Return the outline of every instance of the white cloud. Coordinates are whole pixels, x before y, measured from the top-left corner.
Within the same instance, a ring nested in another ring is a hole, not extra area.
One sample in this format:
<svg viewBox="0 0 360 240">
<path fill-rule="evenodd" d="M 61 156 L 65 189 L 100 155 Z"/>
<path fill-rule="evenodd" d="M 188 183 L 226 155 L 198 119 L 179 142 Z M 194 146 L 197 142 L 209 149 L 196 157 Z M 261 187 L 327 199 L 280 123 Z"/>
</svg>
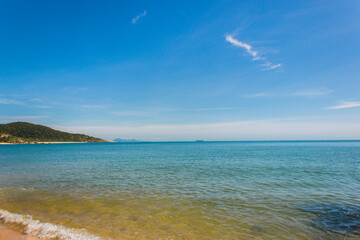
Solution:
<svg viewBox="0 0 360 240">
<path fill-rule="evenodd" d="M 310 89 L 312 90 L 308 90 L 297 92 L 296 92 L 290 95 L 299 96 L 312 97 L 326 95 L 331 93 L 335 91 L 328 89 L 322 90 Z"/>
<path fill-rule="evenodd" d="M 236 110 L 242 109 L 245 107 L 216 107 L 214 108 L 199 108 L 187 109 L 182 110 L 184 111 L 219 111 Z M 178 110 L 181 111 L 181 109 Z"/>
<path fill-rule="evenodd" d="M 266 93 L 257 93 L 253 94 L 246 95 L 244 96 L 250 98 L 263 97 L 269 97 L 274 96 L 274 94 Z"/>
<path fill-rule="evenodd" d="M 111 112 L 111 114 L 118 116 L 149 116 L 153 115 L 153 111 L 117 111 L 115 112 Z"/>
<path fill-rule="evenodd" d="M 231 35 L 227 34 L 226 34 L 225 38 L 227 42 L 228 42 L 237 47 L 240 47 L 245 49 L 247 53 L 249 53 L 254 61 L 260 60 L 264 61 L 263 67 L 264 66 L 266 67 L 262 70 L 273 70 L 281 67 L 283 65 L 279 64 L 274 64 L 266 59 L 265 57 L 260 56 L 258 52 L 252 49 L 254 48 L 251 45 L 236 39 Z"/>
<path fill-rule="evenodd" d="M 344 109 L 349 108 L 360 107 L 360 102 L 352 101 L 345 101 L 337 105 L 326 108 L 328 109 Z"/>
<path fill-rule="evenodd" d="M 100 105 L 81 105 L 82 108 L 92 109 L 103 108 L 106 106 Z"/>
<path fill-rule="evenodd" d="M 1 116 L 0 114 L 0 120 L 4 122 L 15 121 L 23 121 L 39 119 L 46 118 L 49 116 L 45 115 L 41 115 L 27 116 Z"/>
<path fill-rule="evenodd" d="M 32 107 L 40 108 L 44 109 L 51 108 L 51 106 L 43 105 L 33 105 Z"/>
<path fill-rule="evenodd" d="M 211 108 L 206 107 L 190 108 L 160 108 L 156 109 L 157 111 L 166 112 L 178 112 L 195 111 L 219 111 L 234 110 L 243 109 L 243 107 L 229 107 L 225 106 L 227 107 L 209 107 Z"/>
<path fill-rule="evenodd" d="M 226 122 L 203 124 L 175 125 L 155 125 L 133 126 L 93 126 L 73 127 L 57 126 L 58 129 L 74 132 L 78 132 L 111 139 L 119 137 L 129 139 L 135 138 L 141 140 L 157 141 L 178 140 L 193 140 L 197 139 L 212 140 L 298 140 L 341 139 L 360 139 L 360 123 L 317 122 L 313 122 L 292 120 L 256 120 L 254 121 Z"/>
<path fill-rule="evenodd" d="M 329 94 L 330 94 L 335 91 L 334 90 L 326 89 L 309 89 L 311 90 L 307 90 L 290 93 L 275 94 L 273 93 L 258 93 L 247 95 L 244 96 L 250 98 L 261 97 L 279 97 L 290 96 L 309 97 L 314 97 L 321 96 Z"/>
<path fill-rule="evenodd" d="M 144 12 L 138 15 L 132 19 L 132 24 L 136 24 L 139 19 L 146 16 L 147 15 L 147 11 L 145 9 Z"/>
<path fill-rule="evenodd" d="M 0 99 L 0 104 L 10 104 L 23 105 L 24 103 L 22 102 L 10 99 L 6 99 L 2 98 L 4 99 Z"/>
<path fill-rule="evenodd" d="M 235 110 L 244 109 L 244 107 L 217 107 L 209 108 L 205 107 L 203 108 L 199 107 L 201 108 L 149 108 L 144 110 L 132 111 L 119 111 L 111 112 L 111 114 L 118 116 L 152 116 L 160 113 L 167 112 L 182 112 L 203 111 L 228 111 Z"/>
<path fill-rule="evenodd" d="M 230 42 L 232 45 L 244 48 L 253 58 L 253 60 L 259 60 L 258 54 L 257 51 L 252 50 L 252 46 L 251 46 L 248 44 L 238 40 L 232 37 L 234 36 L 230 35 L 227 34 L 226 37 L 226 41 Z"/>
<path fill-rule="evenodd" d="M 279 68 L 283 65 L 279 64 L 274 64 L 268 61 L 266 61 L 265 64 L 262 65 L 266 67 L 262 70 L 272 70 L 278 68 Z"/>
</svg>

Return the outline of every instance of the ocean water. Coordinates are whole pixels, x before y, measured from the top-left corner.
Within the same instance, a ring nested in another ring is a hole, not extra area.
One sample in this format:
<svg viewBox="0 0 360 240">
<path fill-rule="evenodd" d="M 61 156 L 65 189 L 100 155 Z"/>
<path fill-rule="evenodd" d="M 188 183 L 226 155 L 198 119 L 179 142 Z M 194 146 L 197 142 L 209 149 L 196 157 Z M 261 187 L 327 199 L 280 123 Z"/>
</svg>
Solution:
<svg viewBox="0 0 360 240">
<path fill-rule="evenodd" d="M 130 143 L 64 144 L 40 145 L 0 145 L 0 223 L 5 223 L 15 229 L 50 239 L 239 239 L 360 239 L 360 142 L 352 141 L 314 142 L 256 142 Z"/>
</svg>

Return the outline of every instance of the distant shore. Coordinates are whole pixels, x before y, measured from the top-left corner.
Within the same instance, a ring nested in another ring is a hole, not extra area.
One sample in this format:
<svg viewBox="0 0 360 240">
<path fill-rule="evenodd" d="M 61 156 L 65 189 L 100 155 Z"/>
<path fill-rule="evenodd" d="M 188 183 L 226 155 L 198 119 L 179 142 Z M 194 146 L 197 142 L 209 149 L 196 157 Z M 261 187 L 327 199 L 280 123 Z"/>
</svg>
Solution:
<svg viewBox="0 0 360 240">
<path fill-rule="evenodd" d="M 0 145 L 13 145 L 17 144 L 15 145 L 30 144 L 62 144 L 79 143 L 98 143 L 96 142 L 28 142 L 14 143 L 4 142 L 0 142 Z M 112 141 L 105 141 L 108 142 L 114 142 Z"/>
</svg>

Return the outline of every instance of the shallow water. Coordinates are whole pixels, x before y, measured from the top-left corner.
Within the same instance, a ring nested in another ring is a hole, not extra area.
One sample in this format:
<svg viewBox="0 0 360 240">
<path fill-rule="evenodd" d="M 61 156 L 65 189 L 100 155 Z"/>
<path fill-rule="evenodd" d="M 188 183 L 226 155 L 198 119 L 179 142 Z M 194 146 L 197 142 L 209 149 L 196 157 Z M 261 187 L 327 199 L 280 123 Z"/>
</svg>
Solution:
<svg viewBox="0 0 360 240">
<path fill-rule="evenodd" d="M 84 239 L 196 239 L 360 239 L 357 231 L 332 231 L 337 228 L 336 222 L 327 229 L 323 223 L 337 219 L 340 215 L 309 211 L 308 206 L 327 206 L 336 210 L 340 206 L 356 209 L 360 207 L 360 142 L 215 142 L 193 143 L 120 143 L 30 145 L 12 145 L 0 146 L 0 220 L 6 221 L 20 229 L 42 236 L 69 239 L 79 239 L 80 234 Z M 360 216 L 355 215 L 351 224 L 357 226 Z M 349 224 L 348 219 L 337 224 Z"/>
</svg>

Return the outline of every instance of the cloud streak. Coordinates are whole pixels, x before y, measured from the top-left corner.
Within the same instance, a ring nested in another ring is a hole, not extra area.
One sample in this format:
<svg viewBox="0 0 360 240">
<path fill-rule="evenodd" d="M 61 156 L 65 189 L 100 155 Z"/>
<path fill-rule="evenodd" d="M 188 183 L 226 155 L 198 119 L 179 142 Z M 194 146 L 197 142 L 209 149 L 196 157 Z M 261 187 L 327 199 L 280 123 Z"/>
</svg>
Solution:
<svg viewBox="0 0 360 240">
<path fill-rule="evenodd" d="M 271 62 L 265 60 L 265 62 L 263 65 L 265 68 L 262 70 L 271 70 L 279 68 L 283 65 L 279 64 L 274 64 Z"/>
<path fill-rule="evenodd" d="M 94 109 L 105 108 L 105 106 L 101 105 L 81 105 L 82 108 L 90 109 Z"/>
<path fill-rule="evenodd" d="M 248 44 L 238 40 L 232 37 L 234 36 L 230 35 L 227 34 L 226 37 L 226 41 L 230 43 L 235 46 L 244 48 L 253 58 L 253 60 L 258 60 L 261 58 L 258 56 L 258 52 L 253 50 L 252 48 L 253 47 Z"/>
<path fill-rule="evenodd" d="M 112 112 L 110 113 L 116 116 L 120 116 L 135 117 L 133 116 L 138 117 L 147 117 L 153 115 L 153 112 L 149 111 L 115 111 L 117 112 Z"/>
<path fill-rule="evenodd" d="M 20 105 L 24 105 L 24 103 L 19 101 L 9 99 L 5 99 L 4 98 L 0 99 L 0 104 L 11 104 Z"/>
<path fill-rule="evenodd" d="M 326 95 L 330 94 L 334 92 L 334 90 L 326 89 L 321 90 L 317 90 L 311 89 L 313 90 L 308 90 L 304 91 L 296 92 L 291 95 L 296 96 L 298 96 L 313 97 Z"/>
<path fill-rule="evenodd" d="M 147 11 L 145 9 L 144 12 L 143 12 L 132 19 L 132 24 L 136 24 L 139 20 L 141 18 L 146 16 L 147 15 Z"/>
<path fill-rule="evenodd" d="M 337 105 L 326 108 L 328 109 L 344 109 L 349 108 L 360 107 L 360 102 L 354 101 L 345 101 Z"/>
<path fill-rule="evenodd" d="M 43 105 L 32 105 L 32 107 L 41 108 L 42 109 L 46 109 L 51 108 L 51 106 Z"/>
<path fill-rule="evenodd" d="M 50 117 L 47 115 L 42 115 L 26 116 L 4 116 L 0 115 L 0 120 L 5 122 L 10 121 L 22 121 L 33 120 L 45 118 Z"/>
<path fill-rule="evenodd" d="M 309 97 L 307 98 L 322 96 L 330 94 L 334 92 L 334 90 L 326 89 L 317 89 L 319 90 L 313 89 L 309 89 L 311 90 L 307 90 L 290 93 L 277 94 L 271 93 L 266 93 L 260 92 L 262 93 L 258 93 L 246 95 L 244 96 L 250 98 L 265 97 L 279 97 L 290 96 L 305 97 Z"/>
<path fill-rule="evenodd" d="M 248 54 L 252 56 L 252 60 L 255 61 L 261 60 L 261 61 L 265 62 L 262 64 L 265 68 L 262 70 L 273 70 L 281 67 L 282 66 L 279 62 L 279 64 L 274 64 L 266 59 L 265 57 L 260 56 L 258 52 L 252 49 L 254 48 L 251 45 L 234 38 L 233 36 L 234 35 L 226 34 L 225 38 L 227 42 L 231 43 L 234 46 L 243 48 Z"/>
<path fill-rule="evenodd" d="M 216 107 L 212 108 L 202 107 L 204 108 L 198 107 L 200 108 L 151 108 L 143 110 L 135 111 L 119 111 L 111 112 L 111 114 L 118 116 L 151 116 L 162 113 L 173 112 L 183 112 L 204 111 L 230 111 L 244 109 L 244 107 Z"/>
<path fill-rule="evenodd" d="M 225 122 L 201 124 L 161 125 L 125 126 L 84 126 L 80 127 L 58 126 L 57 128 L 62 130 L 83 133 L 113 139 L 118 137 L 127 138 L 134 138 L 142 140 L 159 141 L 187 140 L 192 141 L 195 139 L 214 140 L 294 140 L 345 139 L 360 139 L 360 123 L 319 122 L 319 121 L 314 122 L 274 120 L 254 120 L 252 121 Z"/>
<path fill-rule="evenodd" d="M 253 94 L 245 95 L 245 97 L 250 98 L 266 97 L 271 97 L 276 95 L 269 93 L 257 93 Z"/>
</svg>

